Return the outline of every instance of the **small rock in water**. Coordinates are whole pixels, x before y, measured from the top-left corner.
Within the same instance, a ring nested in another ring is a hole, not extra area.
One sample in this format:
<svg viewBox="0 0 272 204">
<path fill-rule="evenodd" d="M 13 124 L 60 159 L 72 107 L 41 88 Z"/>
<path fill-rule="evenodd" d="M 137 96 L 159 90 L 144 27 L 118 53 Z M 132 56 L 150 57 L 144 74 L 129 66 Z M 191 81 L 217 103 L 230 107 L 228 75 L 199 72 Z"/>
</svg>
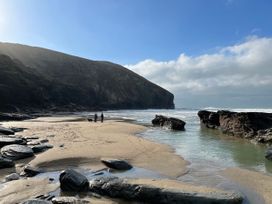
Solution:
<svg viewBox="0 0 272 204">
<path fill-rule="evenodd" d="M 13 174 L 8 175 L 5 177 L 5 181 L 19 180 L 18 179 L 20 178 L 19 174 L 15 173 L 11 173 Z"/>
<path fill-rule="evenodd" d="M 22 176 L 31 177 L 35 176 L 40 173 L 43 172 L 38 168 L 36 168 L 28 165 L 24 167 L 23 172 L 22 171 L 20 175 Z"/>
<path fill-rule="evenodd" d="M 101 159 L 101 162 L 107 166 L 107 167 L 117 170 L 130 170 L 130 169 L 134 167 L 127 162 L 123 160 L 113 159 L 105 160 L 107 159 Z"/>
<path fill-rule="evenodd" d="M 81 191 L 85 191 L 89 189 L 89 182 L 87 178 L 85 176 L 78 172 L 72 169 L 67 169 L 61 173 L 59 177 L 60 185 L 61 189 L 64 191 L 73 191 L 77 192 Z"/>
<path fill-rule="evenodd" d="M 12 160 L 5 158 L 4 158 L 0 156 L 0 169 L 14 167 L 15 165 L 15 164 Z"/>
<path fill-rule="evenodd" d="M 21 145 L 14 144 L 12 145 L 8 145 L 1 148 L 1 153 L 3 157 L 13 160 L 17 160 L 29 157 L 32 157 L 34 155 L 33 150 L 29 147 Z"/>
<path fill-rule="evenodd" d="M 81 200 L 75 197 L 69 196 L 59 196 L 61 197 L 56 197 L 52 199 L 52 203 L 55 204 L 86 204 L 91 202 L 85 200 Z"/>
<path fill-rule="evenodd" d="M 52 204 L 52 202 L 44 200 L 38 199 L 32 199 L 25 201 L 20 204 Z"/>
<path fill-rule="evenodd" d="M 32 147 L 33 152 L 36 153 L 42 152 L 47 150 L 54 147 L 52 146 L 54 145 L 46 144 L 39 144 L 41 145 L 36 145 Z"/>
<path fill-rule="evenodd" d="M 265 158 L 269 160 L 272 160 L 272 147 L 271 147 L 267 149 L 265 154 Z"/>
</svg>

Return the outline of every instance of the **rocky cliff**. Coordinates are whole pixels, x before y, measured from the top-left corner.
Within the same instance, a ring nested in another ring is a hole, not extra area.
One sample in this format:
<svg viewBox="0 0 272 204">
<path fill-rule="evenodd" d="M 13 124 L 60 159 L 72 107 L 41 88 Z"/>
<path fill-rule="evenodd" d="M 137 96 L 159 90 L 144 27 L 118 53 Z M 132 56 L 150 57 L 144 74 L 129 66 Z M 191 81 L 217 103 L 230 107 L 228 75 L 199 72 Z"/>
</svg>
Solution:
<svg viewBox="0 0 272 204">
<path fill-rule="evenodd" d="M 0 111 L 13 111 L 18 109 L 22 111 L 49 110 L 64 111 L 110 109 L 135 109 L 158 108 L 174 108 L 173 98 L 173 94 L 138 75 L 122 66 L 110 62 L 100 61 L 94 61 L 46 49 L 16 44 L 6 43 L 0 43 Z"/>
<path fill-rule="evenodd" d="M 272 144 L 272 113 L 252 112 L 239 112 L 223 111 L 223 110 L 215 112 L 205 111 L 207 110 L 202 110 L 197 113 L 202 123 L 208 128 L 218 129 L 227 134 L 253 140 L 260 143 L 267 143 Z"/>
</svg>

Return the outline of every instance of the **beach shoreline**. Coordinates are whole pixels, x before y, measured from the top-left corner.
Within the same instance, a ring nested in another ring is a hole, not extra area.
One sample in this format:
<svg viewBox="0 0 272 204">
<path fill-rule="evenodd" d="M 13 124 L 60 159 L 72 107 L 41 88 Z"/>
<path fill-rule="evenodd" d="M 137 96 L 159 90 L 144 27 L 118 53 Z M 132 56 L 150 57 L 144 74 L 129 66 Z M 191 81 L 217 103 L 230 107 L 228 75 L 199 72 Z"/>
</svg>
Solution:
<svg viewBox="0 0 272 204">
<path fill-rule="evenodd" d="M 106 167 L 100 162 L 101 158 L 105 158 L 122 159 L 127 161 L 137 168 L 143 168 L 157 173 L 163 177 L 159 179 L 160 185 L 169 187 L 176 182 L 181 183 L 177 178 L 187 173 L 189 168 L 188 167 L 189 162 L 183 159 L 181 156 L 177 155 L 174 148 L 168 145 L 159 143 L 137 136 L 147 130 L 147 127 L 127 121 L 115 120 L 107 120 L 103 123 L 99 122 L 89 122 L 81 116 L 53 116 L 49 117 L 42 117 L 31 120 L 22 121 L 2 122 L 3 126 L 8 127 L 18 127 L 29 128 L 16 134 L 31 137 L 39 136 L 39 140 L 47 139 L 54 147 L 29 159 L 16 161 L 16 169 L 4 169 L 0 175 L 2 181 L 4 176 L 15 171 L 20 172 L 25 163 L 34 167 L 41 168 L 46 172 L 59 171 L 69 168 L 79 168 L 96 171 Z M 0 200 L 11 200 L 15 202 L 21 201 L 27 198 L 38 196 L 38 194 L 51 192 L 57 189 L 58 185 L 47 182 L 49 180 L 39 179 L 35 178 L 21 179 L 18 181 L 12 181 L 4 184 L 4 188 L 0 189 Z M 267 195 L 271 185 L 268 184 L 272 178 L 268 176 L 267 180 L 263 179 L 259 180 L 261 186 L 267 187 L 262 191 L 255 189 L 253 184 L 243 182 L 242 177 L 250 175 L 255 178 L 264 178 L 261 173 L 246 171 L 238 168 L 231 170 L 227 169 L 221 174 L 241 185 L 247 186 L 247 185 L 263 197 L 267 204 L 272 200 Z M 33 191 L 24 189 L 24 185 L 43 186 L 47 186 L 37 191 Z M 201 185 L 198 192 L 209 188 Z M 162 178 L 172 179 L 171 185 L 165 185 L 170 183 Z M 241 177 L 235 177 L 236 171 Z M 25 193 L 17 194 L 16 191 L 21 191 Z M 104 203 L 108 203 L 107 199 Z M 216 191 L 216 189 L 209 191 Z"/>
</svg>

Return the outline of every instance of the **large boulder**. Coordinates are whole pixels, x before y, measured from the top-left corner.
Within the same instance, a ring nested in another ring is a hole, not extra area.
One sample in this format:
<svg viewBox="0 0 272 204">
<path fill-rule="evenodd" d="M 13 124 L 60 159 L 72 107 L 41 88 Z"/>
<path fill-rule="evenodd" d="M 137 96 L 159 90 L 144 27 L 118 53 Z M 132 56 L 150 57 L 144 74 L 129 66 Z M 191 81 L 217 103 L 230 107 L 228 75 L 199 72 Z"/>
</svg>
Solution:
<svg viewBox="0 0 272 204">
<path fill-rule="evenodd" d="M 119 170 L 129 170 L 134 167 L 127 162 L 123 160 L 113 159 L 101 159 L 101 162 L 108 167 L 112 169 Z"/>
<path fill-rule="evenodd" d="M 22 145 L 12 144 L 14 145 L 8 145 L 1 148 L 1 153 L 3 157 L 13 160 L 17 160 L 29 157 L 32 157 L 34 155 L 33 150 L 29 147 Z"/>
<path fill-rule="evenodd" d="M 16 144 L 24 144 L 27 142 L 24 139 L 17 137 L 12 136 L 0 135 L 0 148 L 7 145 Z"/>
<path fill-rule="evenodd" d="M 78 172 L 72 169 L 67 169 L 61 173 L 59 178 L 60 184 L 61 189 L 64 191 L 69 191 L 76 192 L 85 191 L 89 189 L 89 182 L 87 178 L 85 176 Z"/>
<path fill-rule="evenodd" d="M 158 186 L 147 184 L 141 184 L 132 181 L 120 179 L 116 177 L 103 177 L 94 180 L 91 184 L 90 189 L 92 191 L 99 194 L 104 195 L 115 198 L 120 198 L 132 201 L 139 201 L 145 203 L 151 203 L 166 204 L 170 203 L 195 204 L 214 204 L 212 203 L 221 204 L 242 204 L 243 198 L 238 194 L 233 192 L 223 191 L 205 192 L 201 191 L 189 190 L 185 187 L 181 188 L 166 188 L 162 186 Z"/>
<path fill-rule="evenodd" d="M 0 169 L 6 168 L 10 168 L 15 166 L 15 164 L 12 160 L 5 158 L 4 159 L 1 155 L 0 157 Z"/>
<path fill-rule="evenodd" d="M 201 123 L 208 128 L 213 128 L 218 129 L 224 133 L 227 134 L 249 139 L 252 139 L 257 142 L 264 143 L 272 143 L 272 113 L 250 112 L 234 112 L 222 110 L 215 112 L 204 110 L 198 112 Z"/>
<path fill-rule="evenodd" d="M 33 117 L 27 114 L 22 114 L 6 113 L 0 113 L 0 121 L 20 121 L 24 120 L 33 119 Z"/>
<path fill-rule="evenodd" d="M 0 136 L 1 134 L 6 135 L 14 135 L 15 133 L 12 129 L 8 128 L 7 128 L 0 126 Z"/>
<path fill-rule="evenodd" d="M 179 119 L 171 117 L 167 117 L 162 115 L 156 115 L 154 119 L 152 120 L 152 124 L 155 126 L 165 126 L 173 130 L 182 130 L 182 131 L 186 129 L 184 128 L 186 124 L 185 122 Z"/>
</svg>

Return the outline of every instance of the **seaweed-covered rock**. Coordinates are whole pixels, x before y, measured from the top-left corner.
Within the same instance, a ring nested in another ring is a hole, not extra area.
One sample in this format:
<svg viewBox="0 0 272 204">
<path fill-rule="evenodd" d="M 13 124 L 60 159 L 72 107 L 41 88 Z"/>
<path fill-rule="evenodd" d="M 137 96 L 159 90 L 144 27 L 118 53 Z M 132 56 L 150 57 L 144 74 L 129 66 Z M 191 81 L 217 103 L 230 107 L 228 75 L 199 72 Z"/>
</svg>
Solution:
<svg viewBox="0 0 272 204">
<path fill-rule="evenodd" d="M 64 191 L 72 191 L 77 192 L 84 191 L 88 190 L 89 186 L 89 182 L 87 178 L 85 176 L 78 172 L 72 169 L 67 169 L 61 173 L 59 178 L 60 184 L 61 189 Z"/>
<path fill-rule="evenodd" d="M 134 167 L 127 162 L 127 161 L 116 159 L 111 159 L 105 160 L 107 159 L 101 159 L 101 162 L 107 166 L 107 167 L 117 170 L 128 170 L 132 168 Z"/>
<path fill-rule="evenodd" d="M 29 157 L 32 157 L 34 155 L 33 150 L 29 147 L 22 145 L 12 144 L 14 145 L 8 145 L 1 148 L 1 153 L 3 157 L 13 160 L 17 160 Z"/>
</svg>

